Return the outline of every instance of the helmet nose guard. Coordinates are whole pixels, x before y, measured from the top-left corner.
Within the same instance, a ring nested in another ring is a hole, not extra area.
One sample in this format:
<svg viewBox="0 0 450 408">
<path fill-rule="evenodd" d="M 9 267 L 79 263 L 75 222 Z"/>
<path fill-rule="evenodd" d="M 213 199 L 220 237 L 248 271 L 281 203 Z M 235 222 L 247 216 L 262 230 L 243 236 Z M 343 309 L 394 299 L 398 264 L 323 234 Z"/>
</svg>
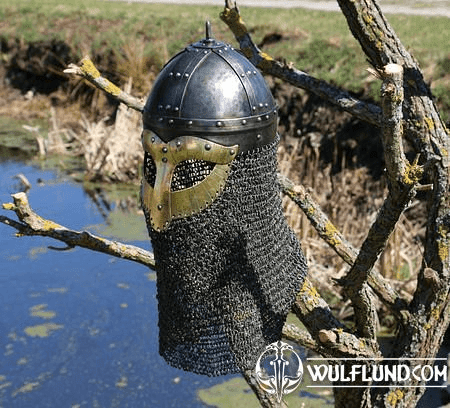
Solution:
<svg viewBox="0 0 450 408">
<path fill-rule="evenodd" d="M 162 70 L 156 80 L 143 112 L 144 128 L 152 130 L 166 143 L 180 136 L 194 136 L 227 146 L 239 145 L 240 153 L 272 142 L 276 138 L 277 119 L 277 106 L 262 75 L 248 59 L 232 47 L 211 37 L 209 22 L 206 22 L 206 38 L 190 45 L 171 59 Z"/>
</svg>

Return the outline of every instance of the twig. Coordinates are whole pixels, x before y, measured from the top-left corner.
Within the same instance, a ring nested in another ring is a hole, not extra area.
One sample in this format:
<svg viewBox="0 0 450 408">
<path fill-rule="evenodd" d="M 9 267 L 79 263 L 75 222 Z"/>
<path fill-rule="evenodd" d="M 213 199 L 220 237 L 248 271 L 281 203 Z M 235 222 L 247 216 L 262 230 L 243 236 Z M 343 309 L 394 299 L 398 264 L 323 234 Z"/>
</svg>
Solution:
<svg viewBox="0 0 450 408">
<path fill-rule="evenodd" d="M 381 120 L 381 109 L 376 105 L 364 102 L 355 98 L 345 91 L 331 85 L 324 81 L 311 76 L 306 73 L 275 60 L 270 56 L 259 49 L 253 41 L 241 16 L 234 0 L 225 0 L 225 8 L 220 17 L 230 28 L 239 44 L 242 51 L 251 62 L 265 73 L 272 75 L 285 81 L 299 88 L 302 88 L 330 102 L 344 110 L 363 120 L 376 126 L 380 126 Z"/>
<path fill-rule="evenodd" d="M 80 62 L 80 66 L 73 64 L 69 64 L 68 68 L 63 73 L 77 75 L 84 78 L 101 90 L 112 96 L 127 106 L 140 112 L 144 110 L 144 105 L 142 101 L 122 90 L 107 79 L 102 76 L 89 57 L 85 56 Z"/>
<path fill-rule="evenodd" d="M 66 243 L 68 247 L 73 247 L 78 246 L 142 264 L 152 269 L 156 269 L 153 254 L 141 248 L 135 246 L 113 241 L 97 236 L 86 231 L 79 232 L 71 230 L 52 221 L 44 219 L 33 211 L 30 207 L 26 193 L 21 192 L 12 195 L 14 203 L 3 204 L 3 208 L 7 210 L 11 210 L 15 212 L 20 222 L 15 221 L 5 216 L 0 216 L 0 222 L 1 222 L 14 228 L 18 231 L 17 236 L 47 236 Z"/>
</svg>

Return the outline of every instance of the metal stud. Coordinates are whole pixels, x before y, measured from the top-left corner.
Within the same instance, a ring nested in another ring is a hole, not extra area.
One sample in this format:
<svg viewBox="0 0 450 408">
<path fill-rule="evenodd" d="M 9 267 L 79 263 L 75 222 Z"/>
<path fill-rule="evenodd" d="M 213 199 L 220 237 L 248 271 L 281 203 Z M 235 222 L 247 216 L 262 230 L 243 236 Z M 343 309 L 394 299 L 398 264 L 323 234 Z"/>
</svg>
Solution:
<svg viewBox="0 0 450 408">
<path fill-rule="evenodd" d="M 230 150 L 230 154 L 232 157 L 235 153 L 235 150 L 233 149 Z"/>
<path fill-rule="evenodd" d="M 162 116 L 161 118 L 160 116 L 158 119 L 158 122 L 162 122 L 163 120 Z"/>
<path fill-rule="evenodd" d="M 244 118 L 242 121 L 242 125 L 246 125 L 247 123 L 247 122 Z"/>
<path fill-rule="evenodd" d="M 165 145 L 162 149 L 163 154 L 164 153 L 167 153 L 168 151 L 168 149 Z"/>
<path fill-rule="evenodd" d="M 157 209 L 161 211 L 163 207 L 161 204 L 158 204 L 157 207 Z"/>
<path fill-rule="evenodd" d="M 181 73 L 177 72 L 176 74 L 176 78 L 178 79 L 181 78 Z"/>
<path fill-rule="evenodd" d="M 158 110 L 162 110 L 163 109 L 163 105 L 159 104 L 161 105 L 158 105 Z"/>
<path fill-rule="evenodd" d="M 173 119 L 169 119 L 168 123 L 171 125 L 175 122 L 174 121 Z"/>
<path fill-rule="evenodd" d="M 156 139 L 155 139 L 154 135 L 152 138 L 151 136 L 151 142 L 154 143 Z"/>
<path fill-rule="evenodd" d="M 269 115 L 265 115 L 265 119 L 268 120 L 269 120 L 270 116 Z"/>
<path fill-rule="evenodd" d="M 177 140 L 176 145 L 178 148 L 180 147 L 182 143 L 179 141 L 178 142 Z"/>
<path fill-rule="evenodd" d="M 211 145 L 207 143 L 204 147 L 206 148 L 204 149 L 208 151 L 211 150 Z"/>
<path fill-rule="evenodd" d="M 173 77 L 174 73 L 173 75 L 173 72 L 170 72 L 169 75 L 169 77 Z"/>
<path fill-rule="evenodd" d="M 179 107 L 175 107 L 174 110 L 176 112 L 180 111 L 179 110 Z"/>
<path fill-rule="evenodd" d="M 185 78 L 188 78 L 189 76 L 188 72 L 187 74 L 186 72 L 184 75 Z"/>
<path fill-rule="evenodd" d="M 171 105 L 169 104 L 167 105 L 166 105 L 165 109 L 168 110 L 172 109 L 171 108 Z"/>
<path fill-rule="evenodd" d="M 163 163 L 167 163 L 168 160 L 167 157 L 163 157 L 162 160 Z"/>
<path fill-rule="evenodd" d="M 262 136 L 261 134 L 257 134 L 257 140 L 260 140 Z"/>
<path fill-rule="evenodd" d="M 261 103 L 260 102 L 258 106 L 261 108 L 263 108 L 263 104 Z"/>
<path fill-rule="evenodd" d="M 256 106 L 252 106 L 252 110 L 255 111 L 256 111 L 257 107 L 256 109 Z"/>
<path fill-rule="evenodd" d="M 193 125 L 193 121 L 191 120 L 190 119 L 187 123 L 187 126 L 190 127 Z"/>
<path fill-rule="evenodd" d="M 223 122 L 222 121 L 218 121 L 216 124 L 217 127 L 222 127 L 223 126 Z"/>
<path fill-rule="evenodd" d="M 256 75 L 258 73 L 255 71 L 253 71 L 253 74 Z"/>
</svg>

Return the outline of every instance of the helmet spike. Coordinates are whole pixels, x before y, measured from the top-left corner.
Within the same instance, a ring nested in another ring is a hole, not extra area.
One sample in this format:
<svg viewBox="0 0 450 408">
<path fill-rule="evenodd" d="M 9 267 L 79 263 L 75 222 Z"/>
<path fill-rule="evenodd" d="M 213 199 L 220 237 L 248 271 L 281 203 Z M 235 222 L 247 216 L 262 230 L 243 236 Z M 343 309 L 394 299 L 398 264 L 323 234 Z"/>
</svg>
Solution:
<svg viewBox="0 0 450 408">
<path fill-rule="evenodd" d="M 211 26 L 211 24 L 209 20 L 206 20 L 205 25 L 206 36 L 206 40 L 208 40 L 212 39 Z"/>
</svg>

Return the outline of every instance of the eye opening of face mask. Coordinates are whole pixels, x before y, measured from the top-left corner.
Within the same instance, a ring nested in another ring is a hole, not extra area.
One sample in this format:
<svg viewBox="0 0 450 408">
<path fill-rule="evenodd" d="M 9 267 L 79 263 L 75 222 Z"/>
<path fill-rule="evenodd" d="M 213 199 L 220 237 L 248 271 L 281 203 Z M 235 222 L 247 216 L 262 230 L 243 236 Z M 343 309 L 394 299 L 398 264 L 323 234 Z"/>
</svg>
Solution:
<svg viewBox="0 0 450 408">
<path fill-rule="evenodd" d="M 203 160 L 192 159 L 188 159 L 177 164 L 174 170 L 171 183 L 171 191 L 180 191 L 194 186 L 200 183 L 209 175 L 210 175 L 216 165 L 215 163 Z M 150 153 L 146 152 L 144 158 L 144 176 L 148 184 L 152 187 L 155 185 L 157 169 L 155 162 Z"/>
<path fill-rule="evenodd" d="M 172 178 L 171 187 L 171 191 L 178 191 L 186 189 L 194 186 L 202 182 L 213 170 L 215 166 L 215 163 L 210 162 L 202 160 L 191 159 L 180 162 L 176 167 Z"/>
</svg>

